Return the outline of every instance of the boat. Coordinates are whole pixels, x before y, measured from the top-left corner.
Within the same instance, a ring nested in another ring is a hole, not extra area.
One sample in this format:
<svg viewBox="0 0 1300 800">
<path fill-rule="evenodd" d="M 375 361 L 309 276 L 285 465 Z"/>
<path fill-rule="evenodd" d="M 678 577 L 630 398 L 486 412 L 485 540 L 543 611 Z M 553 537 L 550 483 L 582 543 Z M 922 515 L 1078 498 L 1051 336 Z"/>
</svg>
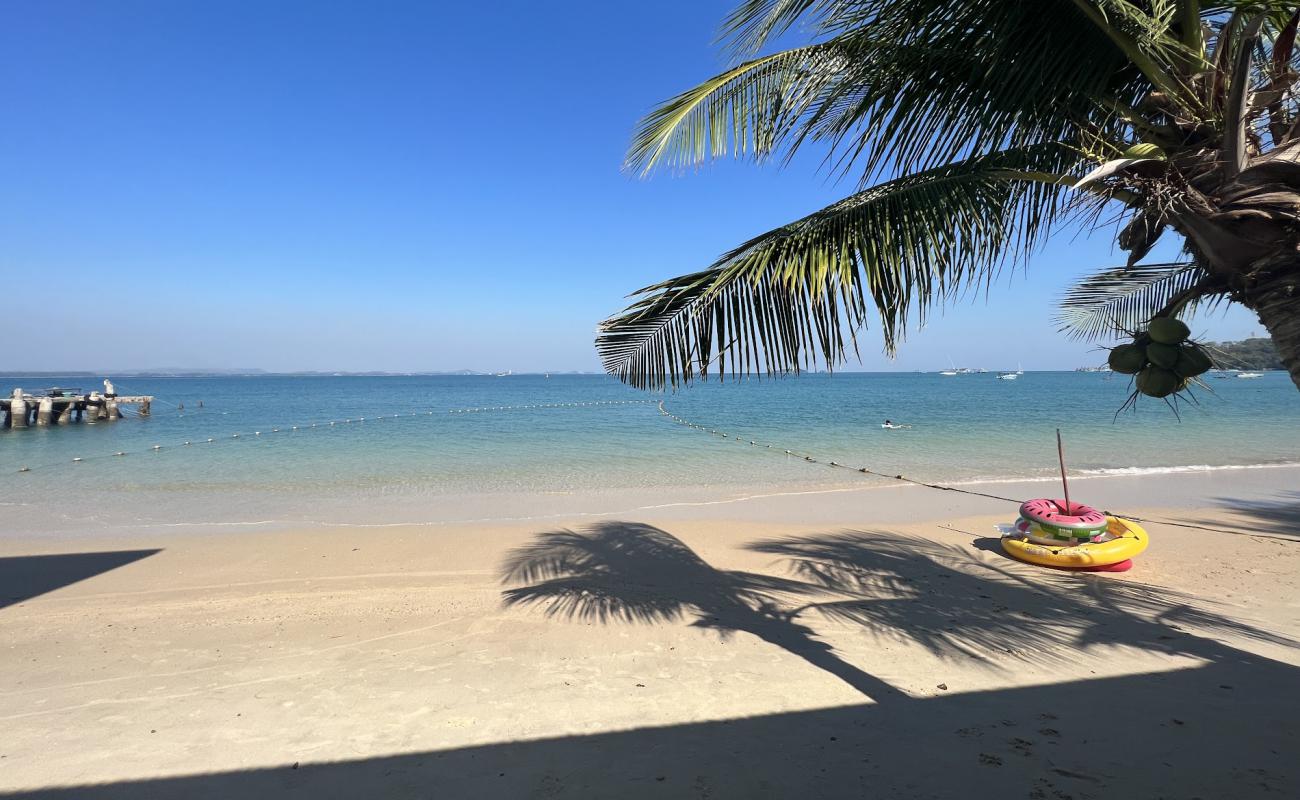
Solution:
<svg viewBox="0 0 1300 800">
<path fill-rule="evenodd" d="M 1016 380 L 1023 373 L 1013 372 L 1002 372 L 997 375 L 998 380 Z"/>
<path fill-rule="evenodd" d="M 937 373 L 943 376 L 954 376 L 959 373 L 955 370 L 944 370 Z"/>
<path fill-rule="evenodd" d="M 1258 378 L 1263 377 L 1263 373 L 1257 372 L 1244 371 L 1237 373 L 1236 378 Z"/>
</svg>

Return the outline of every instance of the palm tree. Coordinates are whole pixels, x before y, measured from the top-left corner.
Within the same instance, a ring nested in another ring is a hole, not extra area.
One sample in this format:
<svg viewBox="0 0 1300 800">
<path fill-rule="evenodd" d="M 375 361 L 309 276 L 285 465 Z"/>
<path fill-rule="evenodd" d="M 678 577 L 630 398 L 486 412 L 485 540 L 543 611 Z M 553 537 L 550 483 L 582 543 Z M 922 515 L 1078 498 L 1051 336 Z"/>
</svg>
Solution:
<svg viewBox="0 0 1300 800">
<path fill-rule="evenodd" d="M 842 363 L 870 315 L 878 317 L 887 353 L 893 353 L 910 319 L 1024 259 L 1055 230 L 1115 222 L 1128 264 L 1103 270 L 1066 293 L 1060 321 L 1071 335 L 1092 338 L 1143 328 L 1153 317 L 1175 315 L 1200 303 L 1235 302 L 1252 309 L 1268 329 L 1294 382 L 1300 387 L 1300 102 L 1293 56 L 1299 10 L 1277 2 L 1206 2 L 1184 0 L 745 0 L 724 22 L 722 35 L 738 65 L 659 106 L 641 123 L 629 153 L 628 167 L 644 174 L 661 166 L 685 168 L 728 154 L 764 161 L 818 144 L 831 170 L 860 180 L 854 195 L 743 243 L 703 270 L 641 289 L 629 309 L 603 323 L 596 343 L 606 369 L 636 387 L 658 388 L 717 373 L 787 372 Z M 1182 238 L 1181 257 L 1170 263 L 1140 263 L 1166 232 Z M 766 45 L 797 30 L 809 32 L 812 43 L 759 57 Z"/>
</svg>

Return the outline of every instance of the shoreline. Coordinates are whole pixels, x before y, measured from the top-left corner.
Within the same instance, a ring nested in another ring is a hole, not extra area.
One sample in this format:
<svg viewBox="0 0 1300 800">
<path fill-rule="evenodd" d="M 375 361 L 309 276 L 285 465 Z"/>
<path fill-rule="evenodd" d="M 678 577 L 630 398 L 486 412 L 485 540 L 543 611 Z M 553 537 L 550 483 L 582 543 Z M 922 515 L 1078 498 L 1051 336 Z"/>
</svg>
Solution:
<svg viewBox="0 0 1300 800">
<path fill-rule="evenodd" d="M 622 516 L 671 519 L 777 519 L 789 522 L 852 523 L 865 513 L 882 522 L 926 522 L 956 513 L 1015 513 L 1011 499 L 1059 495 L 1058 478 L 1014 478 L 949 483 L 953 490 L 944 491 L 872 476 L 849 481 L 783 486 L 591 490 L 568 492 L 435 495 L 422 499 L 418 505 L 436 505 L 449 516 L 439 519 L 408 517 L 366 522 L 384 514 L 391 498 L 351 499 L 345 504 L 352 519 L 280 519 L 118 523 L 37 534 L 23 530 L 0 530 L 0 542 L 29 542 L 99 540 L 151 532 L 189 536 L 216 532 L 356 529 L 443 528 L 477 525 L 521 525 L 569 520 L 594 520 Z M 1300 484 L 1300 464 L 1282 464 L 1215 467 L 1132 468 L 1137 472 L 1071 475 L 1071 485 L 1087 487 L 1075 495 L 1083 502 L 1117 514 L 1134 513 L 1138 507 L 1158 507 L 1177 512 L 1191 507 L 1208 510 L 1236 504 L 1269 505 Z M 471 517 L 470 513 L 484 506 L 521 512 Z M 869 510 L 848 510 L 847 503 L 863 496 L 874 500 Z M 982 493 L 1007 498 L 1007 502 L 974 496 Z M 822 505 L 806 506 L 800 500 L 823 499 Z M 954 503 L 959 496 L 973 504 Z M 1151 497 L 1165 498 L 1152 504 Z"/>
</svg>

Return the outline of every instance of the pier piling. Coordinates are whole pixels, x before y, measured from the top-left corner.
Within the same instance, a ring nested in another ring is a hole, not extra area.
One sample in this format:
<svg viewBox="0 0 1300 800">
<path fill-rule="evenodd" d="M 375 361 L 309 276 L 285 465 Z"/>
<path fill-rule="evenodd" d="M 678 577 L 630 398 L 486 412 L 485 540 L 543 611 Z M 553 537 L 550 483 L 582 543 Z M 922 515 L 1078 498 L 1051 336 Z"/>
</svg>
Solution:
<svg viewBox="0 0 1300 800">
<path fill-rule="evenodd" d="M 47 396 L 42 398 L 38 401 L 38 408 L 36 422 L 37 427 L 45 427 L 50 425 L 53 413 L 54 403 L 52 397 Z"/>
<path fill-rule="evenodd" d="M 21 389 L 15 389 L 12 396 L 9 407 L 11 424 L 12 428 L 26 428 L 28 423 L 27 416 L 28 407 Z"/>
<path fill-rule="evenodd" d="M 20 388 L 16 388 L 7 396 L 0 395 L 0 410 L 3 414 L 3 425 L 12 429 L 25 428 L 30 426 L 45 427 L 53 424 L 64 425 L 77 421 L 93 424 L 101 420 L 114 420 L 122 418 L 123 406 L 138 406 L 140 416 L 149 416 L 153 396 L 122 396 L 111 393 L 92 392 L 84 394 L 77 390 L 70 392 L 55 387 L 38 396 L 27 394 Z"/>
</svg>

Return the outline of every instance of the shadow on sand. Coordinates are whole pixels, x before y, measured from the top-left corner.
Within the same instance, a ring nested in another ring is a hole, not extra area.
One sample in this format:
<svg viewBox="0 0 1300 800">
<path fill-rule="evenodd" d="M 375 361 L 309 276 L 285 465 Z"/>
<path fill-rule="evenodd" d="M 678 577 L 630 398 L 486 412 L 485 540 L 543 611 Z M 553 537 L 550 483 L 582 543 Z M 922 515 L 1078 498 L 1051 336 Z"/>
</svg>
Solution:
<svg viewBox="0 0 1300 800">
<path fill-rule="evenodd" d="M 159 549 L 6 557 L 0 558 L 0 609 L 86 579 L 158 553 Z"/>
<path fill-rule="evenodd" d="M 946 797 L 1096 798 L 1300 796 L 1300 770 L 1293 756 L 1300 731 L 1300 668 L 1225 645 L 1218 637 L 1288 646 L 1288 640 L 1223 617 L 1177 593 L 1125 580 L 1017 569 L 1024 564 L 986 563 L 966 549 L 884 532 L 852 532 L 756 541 L 751 549 L 779 557 L 789 568 L 789 577 L 713 568 L 673 535 L 649 525 L 612 522 L 581 530 L 548 532 L 511 554 L 503 570 L 507 605 L 543 608 L 549 616 L 611 624 L 690 624 L 727 634 L 751 633 L 853 686 L 876 702 L 790 713 L 421 752 L 341 762 L 293 765 L 42 790 L 8 796 L 43 800 L 143 798 L 453 798 L 466 797 L 777 798 Z M 1093 646 L 1119 646 L 1195 658 L 1160 672 L 919 697 L 897 691 L 817 638 L 817 621 L 887 640 L 913 641 L 944 658 L 997 658 L 1003 667 L 1064 664 Z M 787 678 L 791 699 L 800 695 L 800 675 Z"/>
<path fill-rule="evenodd" d="M 1217 528 L 1231 527 L 1231 532 L 1244 534 L 1300 538 L 1300 491 L 1287 491 L 1279 494 L 1276 499 L 1248 501 L 1231 498 L 1217 498 L 1213 504 L 1228 513 L 1228 519 L 1196 520 L 1197 524 Z"/>
</svg>

